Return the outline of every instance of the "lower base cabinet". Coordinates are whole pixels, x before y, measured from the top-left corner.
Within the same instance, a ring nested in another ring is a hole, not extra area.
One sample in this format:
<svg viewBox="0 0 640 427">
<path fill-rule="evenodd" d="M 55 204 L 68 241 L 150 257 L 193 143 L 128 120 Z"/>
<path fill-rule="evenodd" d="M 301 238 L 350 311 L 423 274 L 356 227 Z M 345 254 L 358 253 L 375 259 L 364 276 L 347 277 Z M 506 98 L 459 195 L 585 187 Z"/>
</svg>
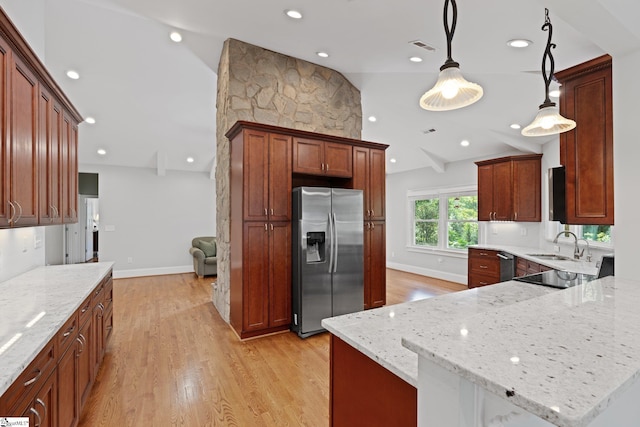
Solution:
<svg viewBox="0 0 640 427">
<path fill-rule="evenodd" d="M 54 371 L 44 383 L 34 398 L 23 408 L 15 411 L 25 417 L 29 417 L 29 426 L 51 427 L 58 426 L 57 417 L 57 398 L 58 394 L 57 377 Z"/>
<path fill-rule="evenodd" d="M 78 347 L 74 342 L 66 351 L 60 360 L 57 367 L 58 395 L 58 427 L 75 427 L 79 419 L 78 373 L 79 375 L 78 364 Z"/>
<path fill-rule="evenodd" d="M 364 256 L 365 260 L 364 283 L 364 308 L 367 309 L 381 307 L 386 304 L 386 262 L 385 221 L 364 222 Z"/>
</svg>

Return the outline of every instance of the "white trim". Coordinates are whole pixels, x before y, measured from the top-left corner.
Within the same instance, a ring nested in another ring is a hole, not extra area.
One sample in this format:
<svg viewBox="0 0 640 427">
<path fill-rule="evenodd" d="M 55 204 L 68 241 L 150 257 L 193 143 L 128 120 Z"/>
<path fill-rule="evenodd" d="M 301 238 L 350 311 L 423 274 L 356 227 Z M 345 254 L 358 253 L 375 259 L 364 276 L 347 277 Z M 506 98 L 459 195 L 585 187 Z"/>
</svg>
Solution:
<svg viewBox="0 0 640 427">
<path fill-rule="evenodd" d="M 403 271 L 420 275 L 453 282 L 465 285 L 467 285 L 467 276 L 463 275 L 450 273 L 445 271 L 428 269 L 426 268 L 403 264 L 390 262 L 387 262 L 387 268 Z"/>
<path fill-rule="evenodd" d="M 468 252 L 467 248 L 463 249 L 456 250 L 452 249 L 445 249 L 437 247 L 407 245 L 405 249 L 409 252 L 421 253 L 425 254 L 447 256 L 453 258 L 461 258 L 468 259 Z"/>
<path fill-rule="evenodd" d="M 477 193 L 477 185 L 470 185 L 466 186 L 450 187 L 425 188 L 419 189 L 407 190 L 407 198 L 417 197 L 421 197 L 427 195 L 440 195 L 445 194 L 458 193 L 462 195 L 461 193 L 473 193 L 473 192 Z"/>
<path fill-rule="evenodd" d="M 124 278 L 128 278 L 148 276 L 166 275 L 175 274 L 190 273 L 188 272 L 194 273 L 193 265 L 189 265 L 185 266 L 164 267 L 156 268 L 138 269 L 118 270 L 114 269 L 113 274 L 114 279 Z"/>
</svg>

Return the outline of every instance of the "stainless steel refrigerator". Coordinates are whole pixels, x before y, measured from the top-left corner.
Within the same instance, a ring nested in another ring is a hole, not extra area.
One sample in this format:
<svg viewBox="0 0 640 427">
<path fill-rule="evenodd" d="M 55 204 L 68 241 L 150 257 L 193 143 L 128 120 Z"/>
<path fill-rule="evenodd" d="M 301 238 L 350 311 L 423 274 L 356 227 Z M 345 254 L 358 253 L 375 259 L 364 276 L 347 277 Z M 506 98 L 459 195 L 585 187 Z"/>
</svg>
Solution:
<svg viewBox="0 0 640 427">
<path fill-rule="evenodd" d="M 293 251 L 292 300 L 293 319 L 292 328 L 302 338 L 324 331 L 321 325 L 321 319 L 364 310 L 364 259 L 363 236 L 363 195 L 361 190 L 342 189 L 315 187 L 299 187 L 293 189 L 292 198 L 293 221 L 292 226 Z"/>
</svg>

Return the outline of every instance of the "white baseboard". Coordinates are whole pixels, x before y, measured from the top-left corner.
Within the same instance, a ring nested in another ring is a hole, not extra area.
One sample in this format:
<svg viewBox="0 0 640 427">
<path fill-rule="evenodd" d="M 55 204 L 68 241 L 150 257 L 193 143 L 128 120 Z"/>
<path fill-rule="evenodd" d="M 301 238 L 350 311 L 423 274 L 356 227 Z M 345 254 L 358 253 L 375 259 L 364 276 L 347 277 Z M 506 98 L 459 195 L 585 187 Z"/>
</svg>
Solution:
<svg viewBox="0 0 640 427">
<path fill-rule="evenodd" d="M 438 270 L 434 270 L 416 266 L 390 262 L 387 262 L 387 268 L 389 268 L 412 273 L 458 283 L 462 284 L 467 285 L 467 276 Z"/>
<path fill-rule="evenodd" d="M 113 274 L 114 279 L 122 278 L 126 278 L 161 275 L 178 274 L 194 272 L 193 265 L 188 265 L 186 266 L 160 267 L 161 268 L 134 269 L 122 270 L 114 269 Z"/>
</svg>

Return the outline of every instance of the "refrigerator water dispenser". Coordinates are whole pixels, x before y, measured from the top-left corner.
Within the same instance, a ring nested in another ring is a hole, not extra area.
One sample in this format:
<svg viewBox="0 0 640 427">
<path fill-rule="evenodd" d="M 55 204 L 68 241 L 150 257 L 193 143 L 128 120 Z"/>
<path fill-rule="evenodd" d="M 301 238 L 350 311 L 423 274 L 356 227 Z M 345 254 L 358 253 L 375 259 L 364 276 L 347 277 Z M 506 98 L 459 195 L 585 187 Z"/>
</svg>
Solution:
<svg viewBox="0 0 640 427">
<path fill-rule="evenodd" d="M 325 262 L 325 232 L 307 232 L 306 237 L 306 263 L 314 263 Z"/>
</svg>

